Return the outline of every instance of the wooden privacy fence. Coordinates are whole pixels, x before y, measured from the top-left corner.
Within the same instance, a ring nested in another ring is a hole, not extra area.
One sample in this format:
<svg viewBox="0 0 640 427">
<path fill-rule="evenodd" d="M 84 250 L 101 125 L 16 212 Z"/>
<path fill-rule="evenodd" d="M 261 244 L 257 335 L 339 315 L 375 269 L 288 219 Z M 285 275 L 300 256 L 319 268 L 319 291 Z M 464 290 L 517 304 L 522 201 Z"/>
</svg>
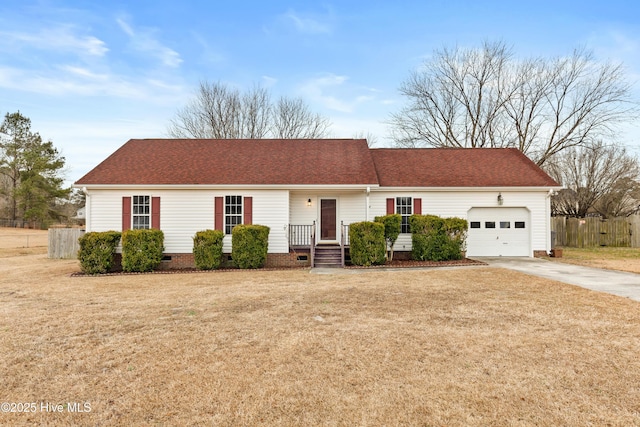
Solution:
<svg viewBox="0 0 640 427">
<path fill-rule="evenodd" d="M 603 220 L 591 217 L 587 218 L 577 218 L 551 217 L 551 225 L 552 235 L 555 241 L 551 243 L 555 246 L 575 247 L 580 248 L 601 246 L 624 247 L 640 247 L 640 216 L 632 216 Z"/>
<path fill-rule="evenodd" d="M 72 259 L 77 257 L 77 253 L 79 249 L 79 244 L 78 239 L 86 232 L 82 229 L 76 228 L 50 228 L 48 231 L 48 257 L 54 259 Z"/>
</svg>

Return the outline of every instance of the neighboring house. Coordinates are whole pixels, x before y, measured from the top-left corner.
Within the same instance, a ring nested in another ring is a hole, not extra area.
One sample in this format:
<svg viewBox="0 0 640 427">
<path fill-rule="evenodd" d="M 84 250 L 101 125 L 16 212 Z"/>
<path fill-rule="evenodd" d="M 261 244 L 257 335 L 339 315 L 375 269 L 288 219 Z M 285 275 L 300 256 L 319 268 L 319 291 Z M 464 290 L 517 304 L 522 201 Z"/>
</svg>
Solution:
<svg viewBox="0 0 640 427">
<path fill-rule="evenodd" d="M 76 210 L 76 215 L 72 217 L 72 219 L 81 220 L 87 219 L 86 218 L 86 206 L 85 208 L 84 206 Z"/>
<path fill-rule="evenodd" d="M 391 213 L 403 214 L 403 231 L 395 245 L 396 252 L 411 251 L 411 239 L 407 220 L 412 213 L 462 217 L 469 221 L 467 256 L 530 256 L 550 251 L 550 194 L 561 187 L 517 149 L 369 149 L 365 139 L 295 140 L 234 140 L 144 139 L 129 141 L 74 184 L 86 193 L 86 231 L 124 230 L 130 228 L 160 228 L 165 234 L 165 266 L 180 267 L 193 265 L 192 238 L 198 230 L 217 229 L 225 231 L 224 252 L 231 253 L 231 231 L 234 225 L 252 223 L 270 226 L 267 265 L 284 265 L 334 263 L 343 264 L 349 224 Z M 320 250 L 336 248 L 335 259 Z"/>
</svg>

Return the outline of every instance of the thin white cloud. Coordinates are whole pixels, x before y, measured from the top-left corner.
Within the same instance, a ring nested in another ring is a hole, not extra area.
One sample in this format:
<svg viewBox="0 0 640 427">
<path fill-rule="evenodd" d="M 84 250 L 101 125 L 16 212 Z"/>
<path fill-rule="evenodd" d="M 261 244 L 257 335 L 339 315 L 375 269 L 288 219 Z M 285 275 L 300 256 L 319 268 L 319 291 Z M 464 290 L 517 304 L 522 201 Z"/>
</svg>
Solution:
<svg viewBox="0 0 640 427">
<path fill-rule="evenodd" d="M 63 65 L 43 72 L 0 66 L 0 88 L 45 95 L 64 97 L 73 96 L 94 96 L 111 97 L 127 99 L 145 99 L 163 103 L 171 103 L 183 98 L 185 90 L 181 85 L 167 83 L 157 79 L 134 79 L 127 77 L 93 72 L 85 68 L 75 66 Z"/>
<path fill-rule="evenodd" d="M 13 50 L 27 47 L 38 50 L 68 52 L 82 56 L 86 55 L 100 57 L 105 55 L 109 50 L 105 42 L 93 36 L 83 35 L 76 34 L 76 29 L 71 26 L 60 26 L 53 28 L 48 28 L 35 32 L 0 32 L 0 44 L 5 50 L 9 49 Z"/>
<path fill-rule="evenodd" d="M 370 90 L 365 90 L 369 93 L 361 96 L 362 88 L 348 86 L 348 76 L 332 74 L 327 74 L 307 81 L 300 86 L 299 91 L 303 97 L 312 101 L 327 109 L 345 113 L 352 113 L 358 105 L 369 102 L 375 99 Z"/>
<path fill-rule="evenodd" d="M 262 81 L 264 85 L 266 88 L 270 88 L 276 85 L 278 81 L 276 78 L 265 75 L 262 76 Z"/>
<path fill-rule="evenodd" d="M 320 18 L 316 16 L 305 16 L 290 9 L 286 14 L 283 15 L 286 20 L 294 25 L 294 26 L 299 32 L 309 34 L 330 34 L 333 30 L 332 25 L 329 23 L 330 17 Z"/>
<path fill-rule="evenodd" d="M 331 27 L 328 23 L 320 22 L 319 20 L 308 17 L 304 17 L 290 9 L 284 16 L 294 25 L 296 29 L 302 33 L 313 34 L 327 34 L 331 33 Z"/>
<path fill-rule="evenodd" d="M 205 37 L 198 33 L 193 32 L 192 34 L 197 44 L 201 47 L 202 51 L 200 55 L 200 59 L 204 62 L 210 64 L 216 65 L 221 64 L 226 62 L 226 57 L 221 53 L 213 47 L 210 44 Z"/>
<path fill-rule="evenodd" d="M 155 38 L 155 30 L 147 29 L 134 29 L 124 18 L 118 18 L 116 21 L 124 33 L 130 38 L 131 48 L 136 51 L 154 57 L 166 66 L 174 68 L 179 67 L 183 61 L 179 53 L 172 49 L 164 45 Z"/>
<path fill-rule="evenodd" d="M 60 69 L 69 73 L 85 79 L 104 81 L 108 80 L 109 76 L 106 74 L 98 74 L 93 72 L 88 69 L 82 67 L 67 65 L 59 67 Z"/>
</svg>

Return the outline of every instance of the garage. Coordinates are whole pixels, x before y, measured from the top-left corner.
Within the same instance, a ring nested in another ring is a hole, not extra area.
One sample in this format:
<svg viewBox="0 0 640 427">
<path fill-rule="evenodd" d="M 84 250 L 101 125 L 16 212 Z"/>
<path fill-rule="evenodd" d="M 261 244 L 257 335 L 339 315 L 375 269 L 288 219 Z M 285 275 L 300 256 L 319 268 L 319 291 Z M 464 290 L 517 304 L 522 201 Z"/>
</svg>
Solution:
<svg viewBox="0 0 640 427">
<path fill-rule="evenodd" d="M 531 232 L 530 213 L 528 209 L 523 207 L 481 207 L 474 207 L 469 210 L 467 218 L 469 225 L 467 241 L 467 256 L 532 256 L 531 241 Z"/>
</svg>

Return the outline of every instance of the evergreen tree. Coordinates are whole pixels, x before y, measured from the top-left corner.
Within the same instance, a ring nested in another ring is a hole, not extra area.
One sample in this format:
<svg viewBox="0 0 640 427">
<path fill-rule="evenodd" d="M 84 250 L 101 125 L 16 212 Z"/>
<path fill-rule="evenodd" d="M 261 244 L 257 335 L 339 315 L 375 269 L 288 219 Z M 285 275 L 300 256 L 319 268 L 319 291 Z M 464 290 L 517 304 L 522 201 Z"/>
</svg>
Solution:
<svg viewBox="0 0 640 427">
<path fill-rule="evenodd" d="M 62 188 L 63 182 L 62 173 L 65 163 L 65 159 L 53 145 L 51 141 L 43 142 L 40 135 L 31 131 L 31 120 L 20 113 L 6 113 L 4 120 L 0 126 L 0 172 L 5 178 L 6 185 L 2 189 L 2 195 L 7 199 L 7 217 L 13 221 L 19 219 L 45 222 L 52 219 L 56 219 L 58 215 L 54 210 L 57 198 L 66 197 L 70 190 Z"/>
</svg>

